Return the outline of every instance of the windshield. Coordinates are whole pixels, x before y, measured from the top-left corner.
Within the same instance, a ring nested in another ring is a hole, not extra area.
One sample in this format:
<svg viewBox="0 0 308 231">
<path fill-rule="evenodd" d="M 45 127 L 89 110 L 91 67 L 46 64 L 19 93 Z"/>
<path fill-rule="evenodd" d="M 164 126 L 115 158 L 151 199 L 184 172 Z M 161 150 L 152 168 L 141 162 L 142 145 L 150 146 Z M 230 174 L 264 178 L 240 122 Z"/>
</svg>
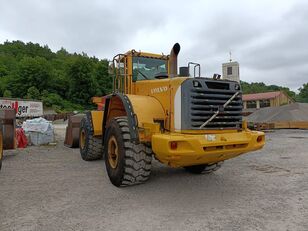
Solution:
<svg viewBox="0 0 308 231">
<path fill-rule="evenodd" d="M 167 72 L 167 62 L 168 61 L 159 59 L 144 57 L 133 57 L 133 81 L 144 80 L 151 80 L 155 79 L 155 75 L 165 74 L 166 76 Z"/>
</svg>

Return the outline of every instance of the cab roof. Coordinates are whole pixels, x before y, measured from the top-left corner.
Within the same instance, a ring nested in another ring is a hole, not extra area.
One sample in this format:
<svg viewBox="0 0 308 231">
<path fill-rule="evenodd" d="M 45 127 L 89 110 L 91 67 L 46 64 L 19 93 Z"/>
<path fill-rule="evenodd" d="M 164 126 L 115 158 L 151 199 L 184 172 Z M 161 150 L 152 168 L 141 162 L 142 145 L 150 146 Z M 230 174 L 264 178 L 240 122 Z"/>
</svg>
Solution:
<svg viewBox="0 0 308 231">
<path fill-rule="evenodd" d="M 138 56 L 144 57 L 160 59 L 167 60 L 169 59 L 169 55 L 164 55 L 163 53 L 161 54 L 156 54 L 152 53 L 144 52 L 139 51 L 139 52 L 135 50 L 131 50 L 125 53 L 125 55 L 127 55 L 135 57 L 140 57 Z"/>
</svg>

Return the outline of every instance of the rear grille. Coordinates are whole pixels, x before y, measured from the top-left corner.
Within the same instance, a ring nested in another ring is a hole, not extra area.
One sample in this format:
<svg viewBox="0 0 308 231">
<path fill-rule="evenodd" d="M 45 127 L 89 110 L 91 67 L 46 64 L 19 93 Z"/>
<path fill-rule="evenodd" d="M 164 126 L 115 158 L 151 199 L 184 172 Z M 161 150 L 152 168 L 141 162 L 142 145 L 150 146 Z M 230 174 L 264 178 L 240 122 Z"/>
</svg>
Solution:
<svg viewBox="0 0 308 231">
<path fill-rule="evenodd" d="M 203 78 L 197 78 L 193 79 L 189 79 L 184 82 L 182 86 L 182 109 L 182 125 L 182 129 L 188 129 L 199 130 L 201 125 L 205 123 L 218 109 L 221 112 L 210 122 L 204 127 L 201 129 L 237 129 L 241 128 L 242 120 L 242 95 L 241 93 L 237 96 L 223 109 L 223 105 L 239 90 L 235 90 L 236 86 L 239 86 L 237 82 L 218 80 L 214 80 Z M 197 80 L 198 84 L 192 82 Z M 214 89 L 215 86 L 218 89 Z"/>
</svg>

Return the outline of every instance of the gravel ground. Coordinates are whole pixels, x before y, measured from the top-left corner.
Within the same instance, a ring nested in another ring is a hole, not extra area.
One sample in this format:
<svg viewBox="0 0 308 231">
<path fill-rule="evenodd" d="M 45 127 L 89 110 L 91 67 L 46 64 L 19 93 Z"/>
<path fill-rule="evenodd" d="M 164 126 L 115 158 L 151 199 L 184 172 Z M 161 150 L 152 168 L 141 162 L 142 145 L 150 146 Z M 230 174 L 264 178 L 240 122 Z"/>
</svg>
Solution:
<svg viewBox="0 0 308 231">
<path fill-rule="evenodd" d="M 267 134 L 267 144 L 263 150 L 239 157 L 225 162 L 224 166 L 214 174 L 206 175 L 192 175 L 181 169 L 173 169 L 154 162 L 151 178 L 146 184 L 123 188 L 115 188 L 109 181 L 103 161 L 86 162 L 81 160 L 78 149 L 70 149 L 63 146 L 64 127 L 57 126 L 59 144 L 55 146 L 30 147 L 23 150 L 5 151 L 3 166 L 0 176 L 0 230 L 133 230 L 270 230 L 308 230 L 308 131 L 294 130 L 279 130 Z"/>
</svg>

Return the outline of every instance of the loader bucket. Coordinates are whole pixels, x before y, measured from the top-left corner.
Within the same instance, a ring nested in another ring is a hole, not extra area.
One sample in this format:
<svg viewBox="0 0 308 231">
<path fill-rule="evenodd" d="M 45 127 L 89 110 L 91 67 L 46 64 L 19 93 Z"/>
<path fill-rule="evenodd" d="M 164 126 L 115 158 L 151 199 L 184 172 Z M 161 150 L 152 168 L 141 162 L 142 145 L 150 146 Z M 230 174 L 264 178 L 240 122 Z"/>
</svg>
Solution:
<svg viewBox="0 0 308 231">
<path fill-rule="evenodd" d="M 0 128 L 2 132 L 3 138 L 2 136 L 3 146 L 3 150 L 12 149 L 14 149 L 16 145 L 15 138 L 16 117 L 16 111 L 13 109 L 1 109 L 0 112 Z"/>
<path fill-rule="evenodd" d="M 81 120 L 85 117 L 85 114 L 78 114 L 76 115 L 70 116 L 68 120 L 68 127 L 67 125 L 66 130 L 65 140 L 64 142 L 65 146 L 72 148 L 78 148 L 79 146 L 79 136 L 80 124 Z"/>
</svg>

